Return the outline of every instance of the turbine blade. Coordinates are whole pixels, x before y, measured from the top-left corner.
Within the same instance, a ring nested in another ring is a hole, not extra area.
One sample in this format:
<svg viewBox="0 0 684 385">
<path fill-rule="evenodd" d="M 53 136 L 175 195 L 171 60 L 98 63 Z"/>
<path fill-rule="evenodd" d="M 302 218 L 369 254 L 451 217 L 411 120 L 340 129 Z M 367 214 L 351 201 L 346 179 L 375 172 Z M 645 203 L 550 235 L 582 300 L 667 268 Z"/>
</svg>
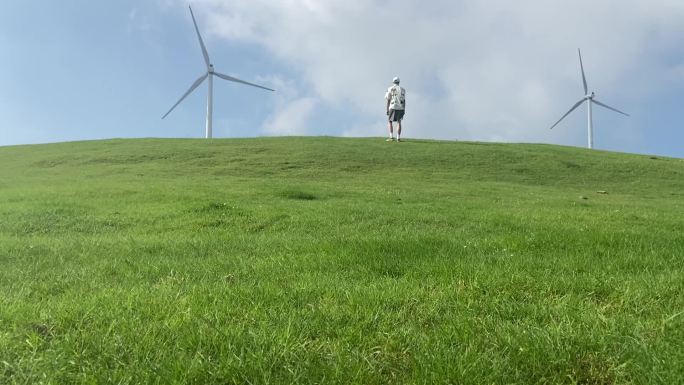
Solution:
<svg viewBox="0 0 684 385">
<path fill-rule="evenodd" d="M 586 79 L 582 61 L 581 52 L 579 48 L 578 47 L 578 51 L 581 68 L 582 76 L 584 91 L 585 95 L 589 94 L 588 93 L 588 87 Z"/>
<path fill-rule="evenodd" d="M 215 75 L 225 80 L 240 83 L 267 90 L 271 91 L 275 91 L 276 90 L 272 89 L 252 83 L 244 81 L 240 79 L 223 74 L 216 72 L 214 72 Z"/>
<path fill-rule="evenodd" d="M 199 41 L 207 68 L 209 68 L 210 64 L 209 56 L 199 31 L 194 15 L 190 6 L 189 7 L 190 11 L 193 22 Z"/>
<path fill-rule="evenodd" d="M 170 114 L 173 109 L 178 105 L 193 91 L 207 78 L 208 74 L 209 73 L 205 73 L 204 75 L 197 79 L 181 98 L 174 104 L 171 108 L 162 118 L 163 119 Z"/>
<path fill-rule="evenodd" d="M 583 103 L 585 100 L 586 99 L 581 99 L 583 100 L 578 101 L 570 110 L 557 121 L 554 125 L 549 128 L 552 129 L 556 126 L 567 116 Z"/>
<path fill-rule="evenodd" d="M 593 102 L 598 105 L 603 107 L 621 114 L 629 117 L 630 115 L 614 108 L 602 103 L 595 99 L 592 99 L 592 103 Z"/>
</svg>

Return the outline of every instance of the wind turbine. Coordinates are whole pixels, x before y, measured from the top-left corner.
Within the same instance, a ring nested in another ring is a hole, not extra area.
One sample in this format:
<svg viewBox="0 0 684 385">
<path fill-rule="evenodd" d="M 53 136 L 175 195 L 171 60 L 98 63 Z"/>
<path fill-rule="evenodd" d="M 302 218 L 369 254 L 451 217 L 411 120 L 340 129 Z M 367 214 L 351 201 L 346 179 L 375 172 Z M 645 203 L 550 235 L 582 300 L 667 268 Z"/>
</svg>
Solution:
<svg viewBox="0 0 684 385">
<path fill-rule="evenodd" d="M 588 148 L 593 149 L 593 132 L 592 109 L 592 103 L 626 116 L 630 116 L 628 114 L 602 103 L 595 98 L 595 94 L 593 91 L 589 95 L 588 90 L 587 81 L 585 76 L 580 49 L 578 51 L 581 69 L 583 84 L 585 96 L 580 100 L 550 128 L 552 129 L 562 121 L 567 116 L 583 103 L 586 101 L 588 108 Z"/>
<path fill-rule="evenodd" d="M 230 76 L 216 72 L 213 65 L 210 61 L 209 56 L 201 36 L 191 8 L 189 7 L 191 15 L 205 62 L 207 67 L 206 72 L 196 80 L 186 92 L 171 108 L 162 118 L 163 119 L 167 116 L 191 93 L 206 79 L 208 78 L 208 93 L 207 104 L 206 127 L 206 138 L 212 138 L 212 123 L 213 101 L 213 76 L 216 76 L 222 79 L 247 85 L 271 91 L 275 91 L 275 90 L 255 84 Z"/>
</svg>

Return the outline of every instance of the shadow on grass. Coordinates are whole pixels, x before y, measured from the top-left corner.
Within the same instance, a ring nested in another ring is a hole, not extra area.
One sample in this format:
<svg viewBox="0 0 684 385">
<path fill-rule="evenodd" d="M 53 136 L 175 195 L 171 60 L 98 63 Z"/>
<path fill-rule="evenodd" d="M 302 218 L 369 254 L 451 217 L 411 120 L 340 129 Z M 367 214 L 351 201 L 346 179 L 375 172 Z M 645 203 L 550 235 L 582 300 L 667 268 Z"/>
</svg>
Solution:
<svg viewBox="0 0 684 385">
<path fill-rule="evenodd" d="M 306 192 L 297 190 L 288 190 L 279 193 L 279 197 L 280 196 L 287 199 L 308 201 L 315 200 L 319 199 L 319 197 L 311 193 Z"/>
</svg>

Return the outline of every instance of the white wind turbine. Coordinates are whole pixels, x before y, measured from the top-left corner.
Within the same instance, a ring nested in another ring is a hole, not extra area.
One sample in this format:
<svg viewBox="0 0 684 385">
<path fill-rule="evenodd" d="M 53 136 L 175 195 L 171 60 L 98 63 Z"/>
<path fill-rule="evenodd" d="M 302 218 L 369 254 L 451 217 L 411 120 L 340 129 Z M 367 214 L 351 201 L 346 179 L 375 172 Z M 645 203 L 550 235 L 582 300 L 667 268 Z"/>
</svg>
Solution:
<svg viewBox="0 0 684 385">
<path fill-rule="evenodd" d="M 210 61 L 209 57 L 201 36 L 191 8 L 189 6 L 191 15 L 199 41 L 206 66 L 207 66 L 206 73 L 199 77 L 186 92 L 171 108 L 162 118 L 163 119 L 170 114 L 173 109 L 177 106 L 208 77 L 208 95 L 207 104 L 206 127 L 206 138 L 212 138 L 212 122 L 213 100 L 213 76 L 216 76 L 225 80 L 244 84 L 260 88 L 271 91 L 275 91 L 275 90 L 245 81 L 240 79 L 216 72 Z"/>
<path fill-rule="evenodd" d="M 592 90 L 591 94 L 588 93 L 588 88 L 583 66 L 581 54 L 579 48 L 578 51 L 581 69 L 583 84 L 585 96 L 580 100 L 550 128 L 552 129 L 562 121 L 567 116 L 579 106 L 586 101 L 588 108 L 588 148 L 593 149 L 593 133 L 592 110 L 592 104 L 596 104 L 600 106 L 616 112 L 626 116 L 630 116 L 628 114 L 600 102 L 595 98 L 595 94 Z"/>
</svg>

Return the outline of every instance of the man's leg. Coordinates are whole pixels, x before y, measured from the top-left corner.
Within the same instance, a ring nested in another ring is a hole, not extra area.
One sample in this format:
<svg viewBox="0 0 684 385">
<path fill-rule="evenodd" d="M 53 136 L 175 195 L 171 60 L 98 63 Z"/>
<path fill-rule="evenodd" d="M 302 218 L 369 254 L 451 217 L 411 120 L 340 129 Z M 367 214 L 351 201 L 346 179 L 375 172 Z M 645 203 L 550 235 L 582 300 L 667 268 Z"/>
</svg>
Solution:
<svg viewBox="0 0 684 385">
<path fill-rule="evenodd" d="M 402 128 L 402 121 L 400 120 L 396 123 L 398 124 L 397 135 L 397 141 L 400 141 L 400 137 Z"/>
<path fill-rule="evenodd" d="M 393 125 L 391 120 L 388 121 L 389 134 L 389 138 L 386 140 L 390 141 L 393 140 Z"/>
</svg>

